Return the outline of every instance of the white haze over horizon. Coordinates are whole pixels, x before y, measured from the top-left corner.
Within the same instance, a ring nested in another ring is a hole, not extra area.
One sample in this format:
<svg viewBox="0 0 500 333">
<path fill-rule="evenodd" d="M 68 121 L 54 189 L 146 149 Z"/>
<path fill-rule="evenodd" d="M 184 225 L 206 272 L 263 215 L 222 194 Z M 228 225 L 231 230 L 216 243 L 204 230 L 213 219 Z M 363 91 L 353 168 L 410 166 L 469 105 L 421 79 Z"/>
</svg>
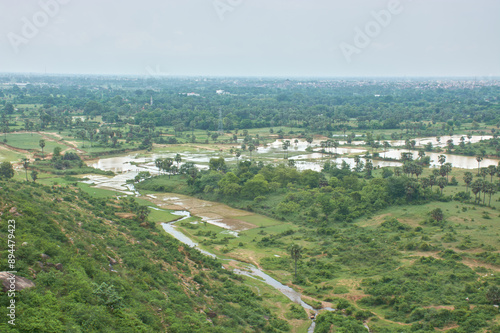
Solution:
<svg viewBox="0 0 500 333">
<path fill-rule="evenodd" d="M 310 77 L 500 77 L 500 0 L 349 0 L 145 0 L 140 2 L 129 0 L 114 1 L 80 0 L 31 0 L 15 1 L 1 0 L 0 5 L 0 72 L 171 76 L 253 76 Z"/>
</svg>

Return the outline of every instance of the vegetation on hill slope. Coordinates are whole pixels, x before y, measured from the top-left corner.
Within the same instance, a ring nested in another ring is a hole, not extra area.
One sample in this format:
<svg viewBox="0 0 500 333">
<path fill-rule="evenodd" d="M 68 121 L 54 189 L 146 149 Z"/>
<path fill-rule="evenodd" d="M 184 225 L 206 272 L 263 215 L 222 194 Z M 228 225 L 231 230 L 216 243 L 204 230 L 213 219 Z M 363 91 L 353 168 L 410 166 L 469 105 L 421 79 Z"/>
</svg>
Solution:
<svg viewBox="0 0 500 333">
<path fill-rule="evenodd" d="M 75 188 L 41 185 L 31 182 L 2 181 L 0 201 L 1 220 L 0 231 L 2 267 L 7 266 L 7 219 L 16 220 L 16 268 L 18 275 L 32 280 L 37 286 L 16 293 L 16 326 L 9 325 L 5 318 L 9 299 L 7 293 L 0 294 L 0 316 L 5 319 L 0 322 L 0 331 L 5 332 L 241 332 L 280 332 L 279 327 L 287 329 L 287 323 L 273 317 L 269 310 L 262 306 L 258 297 L 233 274 L 221 268 L 220 263 L 184 246 L 151 224 L 138 213 L 142 208 L 132 199 L 113 200 L 93 198 Z M 120 218 L 115 213 L 130 213 L 121 215 L 129 218 Z"/>
</svg>

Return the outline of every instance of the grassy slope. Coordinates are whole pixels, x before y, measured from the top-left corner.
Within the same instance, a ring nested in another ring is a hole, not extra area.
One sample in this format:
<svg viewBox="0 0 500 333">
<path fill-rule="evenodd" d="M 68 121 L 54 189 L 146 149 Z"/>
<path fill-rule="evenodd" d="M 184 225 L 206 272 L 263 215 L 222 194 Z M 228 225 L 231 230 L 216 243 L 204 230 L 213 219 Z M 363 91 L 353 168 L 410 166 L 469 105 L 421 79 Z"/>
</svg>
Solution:
<svg viewBox="0 0 500 333">
<path fill-rule="evenodd" d="M 19 292 L 16 299 L 16 328 L 0 321 L 1 332 L 114 332 L 188 332 L 250 332 L 259 327 L 284 325 L 262 306 L 259 297 L 234 276 L 221 268 L 219 263 L 183 246 L 154 226 L 144 227 L 134 220 L 118 218 L 115 213 L 130 210 L 126 202 L 92 198 L 78 189 L 11 181 L 1 183 L 0 209 L 3 213 L 2 220 L 16 219 L 16 268 L 19 275 L 34 280 L 36 287 Z M 2 223 L 0 233 L 2 259 L 7 257 L 7 225 Z M 0 295 L 1 316 L 5 318 L 7 295 Z M 118 272 L 110 272 L 108 256 L 119 262 L 113 268 Z M 96 290 L 103 283 L 114 286 L 101 293 Z M 60 263 L 64 266 L 60 272 L 46 263 Z M 40 256 L 43 252 L 51 257 L 45 261 Z M 14 206 L 19 214 L 9 213 Z"/>
</svg>

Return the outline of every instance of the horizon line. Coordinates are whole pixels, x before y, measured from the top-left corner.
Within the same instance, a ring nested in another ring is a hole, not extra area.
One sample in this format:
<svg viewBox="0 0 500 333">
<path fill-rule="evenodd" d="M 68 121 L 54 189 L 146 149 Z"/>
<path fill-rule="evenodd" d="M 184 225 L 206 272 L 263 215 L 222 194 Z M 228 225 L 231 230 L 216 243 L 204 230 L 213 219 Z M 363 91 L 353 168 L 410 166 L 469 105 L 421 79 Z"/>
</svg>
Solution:
<svg viewBox="0 0 500 333">
<path fill-rule="evenodd" d="M 492 75 L 477 75 L 473 76 L 467 75 L 438 75 L 434 76 L 428 75 L 403 75 L 381 76 L 371 75 L 363 76 L 359 75 L 345 76 L 338 76 L 292 75 L 288 76 L 282 75 L 211 75 L 195 74 L 173 75 L 159 75 L 137 74 L 123 73 L 119 74 L 103 73 L 58 73 L 54 72 L 50 73 L 34 72 L 0 72 L 0 76 L 14 75 L 19 76 L 37 76 L 41 77 L 46 76 L 79 76 L 102 77 L 121 77 L 125 78 L 162 79 L 195 78 L 236 78 L 240 79 L 244 78 L 253 79 L 475 79 L 492 79 L 499 80 L 500 76 Z"/>
</svg>

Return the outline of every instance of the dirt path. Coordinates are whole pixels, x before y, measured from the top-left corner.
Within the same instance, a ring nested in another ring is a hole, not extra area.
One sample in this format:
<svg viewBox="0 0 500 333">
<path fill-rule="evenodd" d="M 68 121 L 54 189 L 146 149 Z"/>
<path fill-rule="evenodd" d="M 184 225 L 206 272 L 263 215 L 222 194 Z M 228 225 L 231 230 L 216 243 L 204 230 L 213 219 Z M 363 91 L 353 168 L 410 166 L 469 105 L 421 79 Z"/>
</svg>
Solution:
<svg viewBox="0 0 500 333">
<path fill-rule="evenodd" d="M 463 264 L 473 269 L 477 267 L 484 267 L 488 269 L 490 269 L 496 272 L 500 271 L 500 267 L 496 266 L 486 263 L 476 260 L 470 258 L 466 258 L 462 260 L 462 262 Z"/>
<path fill-rule="evenodd" d="M 48 134 L 56 137 L 60 139 L 61 141 L 63 138 L 60 134 L 53 132 L 44 132 L 44 134 Z M 40 132 L 36 132 L 36 133 L 41 134 Z"/>
<path fill-rule="evenodd" d="M 45 140 L 54 142 L 62 144 L 68 147 L 68 149 L 63 150 L 63 153 L 68 151 L 72 149 L 76 150 L 78 153 L 83 154 L 87 154 L 87 152 L 78 148 L 77 144 L 75 142 L 65 141 L 62 136 L 56 133 L 52 133 L 36 132 L 38 134 L 42 136 Z M 49 134 L 57 137 L 61 140 L 57 140 L 46 135 Z"/>
</svg>

